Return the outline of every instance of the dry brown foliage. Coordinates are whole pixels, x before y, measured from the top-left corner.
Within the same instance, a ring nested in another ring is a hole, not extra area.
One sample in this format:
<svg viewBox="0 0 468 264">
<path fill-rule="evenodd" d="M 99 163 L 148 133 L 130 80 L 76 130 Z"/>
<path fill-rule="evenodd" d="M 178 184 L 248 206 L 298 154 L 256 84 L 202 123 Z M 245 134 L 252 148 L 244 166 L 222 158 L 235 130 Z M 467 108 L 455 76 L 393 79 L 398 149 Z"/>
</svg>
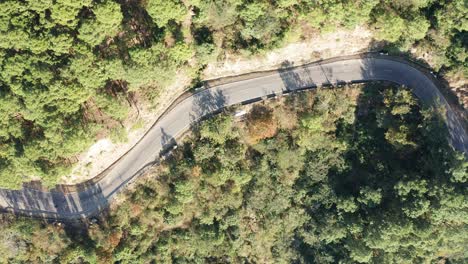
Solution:
<svg viewBox="0 0 468 264">
<path fill-rule="evenodd" d="M 248 115 L 246 119 L 246 123 L 248 134 L 248 141 L 253 144 L 261 140 L 266 138 L 270 138 L 276 135 L 278 129 L 278 125 L 273 115 L 273 111 L 269 108 L 263 105 L 255 105 L 251 111 Z"/>
</svg>

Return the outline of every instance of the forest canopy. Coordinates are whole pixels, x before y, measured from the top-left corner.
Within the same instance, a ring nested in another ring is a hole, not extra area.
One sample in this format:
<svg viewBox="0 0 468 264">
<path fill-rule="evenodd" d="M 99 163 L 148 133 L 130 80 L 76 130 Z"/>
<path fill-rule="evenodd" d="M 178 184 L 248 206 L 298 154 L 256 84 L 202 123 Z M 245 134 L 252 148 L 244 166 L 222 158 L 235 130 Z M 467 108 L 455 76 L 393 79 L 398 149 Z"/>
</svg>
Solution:
<svg viewBox="0 0 468 264">
<path fill-rule="evenodd" d="M 387 84 L 365 84 L 359 88 L 321 89 L 255 104 L 243 120 L 235 119 L 229 110 L 198 125 L 170 158 L 157 167 L 132 190 L 124 193 L 119 205 L 84 226 L 45 222 L 4 214 L 0 216 L 0 262 L 13 263 L 354 263 L 468 263 L 468 163 L 463 155 L 455 152 L 448 143 L 446 127 L 436 110 L 424 108 L 408 89 Z M 102 136 L 119 135 L 137 98 L 156 104 L 159 93 L 183 70 L 196 84 L 206 64 L 223 58 L 228 53 L 240 55 L 258 54 L 316 34 L 364 26 L 372 31 L 376 41 L 398 55 L 413 49 L 432 57 L 434 71 L 467 75 L 467 6 L 465 0 L 322 0 L 318 1 L 290 0 L 4 0 L 0 2 L 0 188 L 19 188 L 24 181 L 40 179 L 48 188 L 69 172 L 78 155 Z"/>
<path fill-rule="evenodd" d="M 377 39 L 400 51 L 405 51 L 414 46 L 425 51 L 435 58 L 437 69 L 466 73 L 466 18 L 467 8 L 463 0 L 447 1 L 418 0 L 414 1 L 376 1 L 332 0 L 312 1 L 290 0 L 271 1 L 223 0 L 149 0 L 145 1 L 79 0 L 7 0 L 0 3 L 0 187 L 18 188 L 21 182 L 39 178 L 48 186 L 55 184 L 59 176 L 66 174 L 76 160 L 75 156 L 96 141 L 96 135 L 106 135 L 120 129 L 119 124 L 126 118 L 136 93 L 143 98 L 155 98 L 162 87 L 169 85 L 179 69 L 186 69 L 195 81 L 205 64 L 223 56 L 223 52 L 256 53 L 277 47 L 289 41 L 294 34 L 307 38 L 304 28 L 311 28 L 319 32 L 330 32 L 339 27 L 350 28 L 363 24 L 374 30 Z"/>
<path fill-rule="evenodd" d="M 423 108 L 407 89 L 386 84 L 367 84 L 360 88 L 326 89 L 296 94 L 263 103 L 256 103 L 243 120 L 235 119 L 232 112 L 228 111 L 204 122 L 194 130 L 189 138 L 161 166 L 157 167 L 131 191 L 127 191 L 120 203 L 111 211 L 82 229 L 70 223 L 56 225 L 2 215 L 0 239 L 0 258 L 2 262 L 117 263 L 432 263 L 466 263 L 468 239 L 468 206 L 466 202 L 468 187 L 468 164 L 462 155 L 455 153 L 446 140 L 447 130 L 437 111 Z"/>
</svg>

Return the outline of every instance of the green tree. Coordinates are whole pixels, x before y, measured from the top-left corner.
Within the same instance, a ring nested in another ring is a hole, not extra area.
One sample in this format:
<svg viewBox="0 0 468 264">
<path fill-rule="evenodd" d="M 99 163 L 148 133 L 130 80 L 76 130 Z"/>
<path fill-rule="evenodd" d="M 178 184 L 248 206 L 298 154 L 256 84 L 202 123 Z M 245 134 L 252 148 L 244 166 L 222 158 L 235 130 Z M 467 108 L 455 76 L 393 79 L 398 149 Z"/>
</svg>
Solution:
<svg viewBox="0 0 468 264">
<path fill-rule="evenodd" d="M 50 15 L 54 22 L 58 24 L 72 28 L 76 27 L 79 21 L 79 16 L 78 18 L 79 13 L 83 7 L 88 7 L 92 4 L 92 0 L 81 0 L 77 1 L 63 0 L 56 0 L 53 5 L 51 1 L 44 0 L 46 1 L 28 1 L 37 6 L 40 2 L 44 10 L 44 11 L 49 8 L 51 14 Z"/>
<path fill-rule="evenodd" d="M 106 38 L 115 36 L 119 32 L 121 23 L 123 18 L 120 5 L 110 0 L 109 0 L 95 6 L 94 5 L 93 10 L 94 18 L 85 20 L 79 29 L 79 33 L 78 37 L 85 42 L 92 46 L 96 46 L 103 42 Z"/>
<path fill-rule="evenodd" d="M 184 17 L 187 13 L 187 11 L 183 4 L 178 0 L 149 0 L 147 4 L 146 9 L 148 13 L 151 17 L 156 25 L 159 27 L 166 27 L 169 21 L 174 21 L 175 23 L 179 23 L 183 21 Z"/>
<path fill-rule="evenodd" d="M 235 1 L 218 0 L 214 1 L 201 1 L 197 6 L 200 10 L 199 16 L 196 16 L 195 21 L 198 24 L 204 25 L 214 30 L 225 30 L 237 22 L 239 14 L 238 7 L 242 4 L 242 0 Z"/>
<path fill-rule="evenodd" d="M 405 20 L 398 15 L 393 13 L 385 12 L 385 13 L 378 15 L 374 24 L 376 31 L 376 35 L 377 39 L 389 41 L 394 42 L 398 41 L 404 32 L 405 30 Z"/>
<path fill-rule="evenodd" d="M 246 4 L 244 8 L 241 11 L 239 15 L 246 26 L 240 31 L 244 39 L 249 40 L 253 38 L 265 43 L 272 41 L 281 30 L 281 26 L 280 21 L 271 11 L 267 3 L 259 2 L 253 2 L 255 3 Z"/>
</svg>

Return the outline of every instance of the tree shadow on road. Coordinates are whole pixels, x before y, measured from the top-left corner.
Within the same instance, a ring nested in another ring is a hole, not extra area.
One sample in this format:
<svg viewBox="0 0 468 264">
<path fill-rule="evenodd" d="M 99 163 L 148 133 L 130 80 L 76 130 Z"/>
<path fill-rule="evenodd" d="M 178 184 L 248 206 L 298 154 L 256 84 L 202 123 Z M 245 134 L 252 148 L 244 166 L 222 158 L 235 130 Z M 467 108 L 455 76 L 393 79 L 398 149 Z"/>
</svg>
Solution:
<svg viewBox="0 0 468 264">
<path fill-rule="evenodd" d="M 211 89 L 208 89 L 200 92 L 193 95 L 193 101 L 191 109 L 190 118 L 190 122 L 194 125 L 201 120 L 202 120 L 220 112 L 225 108 L 227 102 L 226 97 L 221 90 L 215 88 Z"/>
<path fill-rule="evenodd" d="M 88 186 L 79 192 L 73 192 L 71 193 L 65 192 L 58 187 L 50 191 L 45 191 L 29 187 L 25 184 L 21 190 L 13 190 L 1 189 L 0 193 L 4 201 L 7 205 L 7 210 L 20 214 L 33 216 L 37 218 L 52 219 L 78 219 L 96 214 L 104 210 L 108 205 L 108 200 L 103 194 L 99 184 Z"/>
<path fill-rule="evenodd" d="M 171 135 L 166 132 L 164 128 L 160 128 L 161 134 L 161 144 L 162 148 L 160 152 L 161 156 L 162 155 L 168 151 L 171 148 L 177 144 L 176 139 Z"/>
<path fill-rule="evenodd" d="M 344 81 L 339 79 L 334 75 L 333 68 L 325 66 L 319 63 L 306 65 L 296 66 L 290 61 L 286 60 L 281 63 L 281 67 L 278 72 L 285 88 L 286 92 L 297 91 L 309 89 L 314 88 L 321 86 L 325 86 L 338 85 L 344 83 Z M 315 71 L 311 70 L 315 67 Z"/>
<path fill-rule="evenodd" d="M 312 87 L 316 87 L 316 85 L 312 78 L 311 74 L 306 66 L 302 66 L 294 68 L 294 63 L 286 60 L 281 63 L 280 70 L 279 68 L 278 72 L 282 81 L 286 91 L 290 91 L 299 90 Z M 295 69 L 299 69 L 302 74 L 299 74 Z"/>
</svg>

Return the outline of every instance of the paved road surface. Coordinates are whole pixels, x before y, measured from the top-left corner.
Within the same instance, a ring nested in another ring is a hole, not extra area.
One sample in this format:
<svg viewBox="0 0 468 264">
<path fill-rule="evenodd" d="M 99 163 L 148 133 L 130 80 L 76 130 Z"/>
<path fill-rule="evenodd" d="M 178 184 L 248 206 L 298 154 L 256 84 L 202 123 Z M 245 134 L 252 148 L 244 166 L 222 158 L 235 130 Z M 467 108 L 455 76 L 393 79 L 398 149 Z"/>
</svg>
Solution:
<svg viewBox="0 0 468 264">
<path fill-rule="evenodd" d="M 67 193 L 56 191 L 47 192 L 26 188 L 19 190 L 12 190 L 0 189 L 0 207 L 9 211 L 33 216 L 62 219 L 86 217 L 96 213 L 107 206 L 110 200 L 131 180 L 138 176 L 143 168 L 148 167 L 158 158 L 162 149 L 172 144 L 179 135 L 189 129 L 191 124 L 200 118 L 230 105 L 246 102 L 269 95 L 340 82 L 358 82 L 376 80 L 386 80 L 410 87 L 423 102 L 432 105 L 439 104 L 446 107 L 447 111 L 446 115 L 452 146 L 457 150 L 468 153 L 467 133 L 462 126 L 463 121 L 454 113 L 432 80 L 426 75 L 409 64 L 386 57 L 379 57 L 347 58 L 343 60 L 333 60 L 291 69 L 280 70 L 240 81 L 220 85 L 204 90 L 181 101 L 157 122 L 140 142 L 126 155 L 110 169 L 106 176 L 82 191 Z"/>
</svg>

